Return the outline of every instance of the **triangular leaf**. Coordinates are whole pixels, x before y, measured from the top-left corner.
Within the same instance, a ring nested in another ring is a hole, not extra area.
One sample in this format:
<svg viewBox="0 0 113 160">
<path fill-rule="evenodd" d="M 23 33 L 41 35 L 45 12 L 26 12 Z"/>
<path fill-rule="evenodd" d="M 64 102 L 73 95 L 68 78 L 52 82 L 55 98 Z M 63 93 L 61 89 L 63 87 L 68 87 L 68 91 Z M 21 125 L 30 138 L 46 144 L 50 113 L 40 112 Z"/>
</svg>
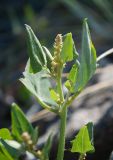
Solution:
<svg viewBox="0 0 113 160">
<path fill-rule="evenodd" d="M 77 54 L 74 43 L 72 36 L 72 33 L 67 33 L 67 34 L 63 36 L 63 45 L 61 53 L 61 59 L 62 59 L 64 63 L 70 61 L 74 60 L 72 59 L 78 56 L 78 52 Z"/>
<path fill-rule="evenodd" d="M 87 22 L 87 21 L 85 18 L 83 25 L 82 41 L 82 52 L 80 56 L 80 66 L 78 72 L 77 79 L 77 83 L 75 85 L 75 92 L 78 91 L 82 90 L 85 86 L 94 73 L 96 69 L 96 52 L 91 40 L 89 29 Z"/>
<path fill-rule="evenodd" d="M 49 87 L 50 89 L 51 87 L 51 85 L 48 78 L 47 79 L 48 75 L 46 71 L 47 70 L 43 70 L 35 74 L 30 73 L 26 73 L 25 71 L 24 75 L 25 77 L 20 79 L 20 80 L 25 86 L 34 96 L 42 101 L 47 103 L 51 105 L 57 105 L 50 97 Z"/>
<path fill-rule="evenodd" d="M 31 138 L 33 138 L 34 130 L 31 124 L 26 118 L 24 114 L 17 104 L 13 103 L 12 106 L 11 119 L 12 117 L 12 133 L 14 137 L 15 138 L 19 141 L 22 141 L 22 136 L 23 132 L 28 132 L 30 134 Z"/>
<path fill-rule="evenodd" d="M 28 51 L 30 59 L 30 63 L 34 74 L 35 73 L 36 73 L 40 71 L 46 64 L 47 63 L 45 54 L 39 41 L 35 35 L 33 31 L 30 26 L 26 25 L 25 24 L 26 28 L 27 34 L 28 47 Z"/>
<path fill-rule="evenodd" d="M 89 123 L 83 127 L 81 128 L 79 132 L 75 138 L 72 142 L 72 147 L 71 152 L 77 152 L 81 154 L 84 154 L 88 152 L 92 152 L 94 151 L 93 140 L 93 125 L 91 122 Z"/>
</svg>

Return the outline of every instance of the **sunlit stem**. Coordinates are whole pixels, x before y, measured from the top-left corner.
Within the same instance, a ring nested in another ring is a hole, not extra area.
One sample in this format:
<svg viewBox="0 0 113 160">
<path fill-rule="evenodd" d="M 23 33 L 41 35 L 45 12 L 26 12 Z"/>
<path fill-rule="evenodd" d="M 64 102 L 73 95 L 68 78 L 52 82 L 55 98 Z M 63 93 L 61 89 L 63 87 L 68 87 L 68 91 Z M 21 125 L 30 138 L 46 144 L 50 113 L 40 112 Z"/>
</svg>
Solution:
<svg viewBox="0 0 113 160">
<path fill-rule="evenodd" d="M 67 113 L 67 106 L 68 108 L 67 103 L 70 93 L 67 93 L 64 104 L 61 106 L 60 115 L 60 119 L 61 117 L 60 122 L 60 134 L 59 143 L 58 147 L 57 160 L 63 160 L 64 155 L 65 141 L 65 137 L 66 127 Z"/>
<path fill-rule="evenodd" d="M 57 160 L 63 160 L 64 155 L 65 141 L 65 133 L 66 127 L 67 113 L 67 109 L 66 100 L 64 103 L 64 97 L 62 85 L 62 74 L 63 66 L 60 68 L 59 68 L 57 80 L 58 93 L 59 93 L 61 104 L 59 110 L 60 114 L 59 112 L 60 116 L 60 134 L 58 148 L 57 156 Z M 60 113 L 60 109 L 63 108 L 63 109 Z"/>
</svg>

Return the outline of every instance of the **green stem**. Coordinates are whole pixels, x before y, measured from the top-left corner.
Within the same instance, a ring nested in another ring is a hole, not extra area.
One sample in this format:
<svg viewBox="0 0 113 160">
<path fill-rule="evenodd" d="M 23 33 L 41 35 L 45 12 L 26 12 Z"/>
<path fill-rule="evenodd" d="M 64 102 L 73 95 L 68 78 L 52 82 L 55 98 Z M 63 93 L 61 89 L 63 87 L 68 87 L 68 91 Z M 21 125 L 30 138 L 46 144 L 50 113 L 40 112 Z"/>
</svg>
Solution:
<svg viewBox="0 0 113 160">
<path fill-rule="evenodd" d="M 65 141 L 65 134 L 66 126 L 67 112 L 67 106 L 65 106 L 61 114 L 60 129 L 60 135 L 58 148 L 57 159 L 58 160 L 63 160 L 64 155 Z"/>
<path fill-rule="evenodd" d="M 58 71 L 57 83 L 58 91 L 60 97 L 61 105 L 62 103 L 64 104 L 59 106 L 60 108 L 59 107 L 60 121 L 60 134 L 58 147 L 57 160 L 63 160 L 64 155 L 65 141 L 65 133 L 66 127 L 67 111 L 67 107 L 66 103 L 68 98 L 67 96 L 65 102 L 64 101 L 64 96 L 62 86 L 62 71 L 63 69 L 61 65 Z"/>
</svg>

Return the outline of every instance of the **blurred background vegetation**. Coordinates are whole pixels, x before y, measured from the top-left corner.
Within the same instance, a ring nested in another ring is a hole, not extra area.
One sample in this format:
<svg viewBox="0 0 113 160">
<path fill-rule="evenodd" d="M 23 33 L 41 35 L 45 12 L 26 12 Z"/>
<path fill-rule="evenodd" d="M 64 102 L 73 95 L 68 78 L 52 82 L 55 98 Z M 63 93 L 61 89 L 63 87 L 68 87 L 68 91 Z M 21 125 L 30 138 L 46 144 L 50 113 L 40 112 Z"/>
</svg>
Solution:
<svg viewBox="0 0 113 160">
<path fill-rule="evenodd" d="M 10 115 L 9 117 L 10 106 L 13 101 L 15 101 L 21 106 L 26 106 L 25 110 L 32 105 L 33 99 L 21 84 L 18 80 L 20 78 L 21 74 L 24 70 L 25 65 L 28 57 L 27 54 L 26 36 L 24 23 L 30 25 L 42 43 L 50 49 L 52 49 L 54 39 L 57 33 L 61 33 L 64 34 L 68 32 L 72 32 L 78 52 L 80 49 L 82 22 L 85 17 L 87 17 L 89 24 L 93 41 L 97 50 L 97 55 L 98 55 L 107 50 L 113 47 L 113 0 L 40 0 L 1 0 L 0 3 L 0 107 L 1 111 L 0 116 L 0 127 L 4 127 L 9 126 L 10 122 Z M 109 61 L 112 62 L 111 58 L 110 56 Z"/>
</svg>

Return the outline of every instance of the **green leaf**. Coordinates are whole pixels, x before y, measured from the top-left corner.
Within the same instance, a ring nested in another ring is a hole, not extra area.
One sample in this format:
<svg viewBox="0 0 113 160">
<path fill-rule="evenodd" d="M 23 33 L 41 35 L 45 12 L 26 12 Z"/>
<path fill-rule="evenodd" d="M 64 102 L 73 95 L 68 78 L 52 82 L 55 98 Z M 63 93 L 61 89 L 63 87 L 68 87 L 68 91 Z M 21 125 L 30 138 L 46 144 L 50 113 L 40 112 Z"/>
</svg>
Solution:
<svg viewBox="0 0 113 160">
<path fill-rule="evenodd" d="M 71 92 L 72 92 L 72 89 L 71 91 L 72 87 L 70 80 L 67 80 L 64 84 L 67 89 Z"/>
<path fill-rule="evenodd" d="M 50 93 L 49 88 L 51 88 L 51 86 L 50 82 L 48 78 L 48 75 L 46 70 L 43 70 L 35 74 L 30 73 L 26 73 L 25 71 L 24 75 L 25 77 L 20 79 L 20 80 L 25 86 L 34 96 L 42 101 L 51 105 L 57 105 L 50 97 Z"/>
<path fill-rule="evenodd" d="M 44 46 L 42 46 L 44 52 L 46 56 L 47 62 L 47 67 L 50 71 L 51 69 L 51 63 L 53 58 L 49 50 Z"/>
<path fill-rule="evenodd" d="M 0 143 L 0 148 L 2 151 L 4 156 L 8 157 L 10 160 L 14 159 L 12 158 L 16 159 L 22 154 L 20 153 L 24 153 L 23 152 L 21 148 L 20 144 L 15 141 L 8 141 L 1 139 L 0 140 L 1 145 Z M 16 148 L 15 146 L 16 143 Z"/>
<path fill-rule="evenodd" d="M 59 97 L 59 95 L 54 91 L 56 90 L 50 89 L 50 96 L 56 103 Z"/>
<path fill-rule="evenodd" d="M 96 51 L 92 43 L 90 35 L 89 28 L 87 22 L 87 21 L 85 18 L 83 25 L 82 41 L 82 52 L 80 56 L 80 66 L 78 72 L 77 79 L 77 83 L 75 85 L 75 92 L 78 91 L 82 90 L 90 79 L 94 73 L 96 69 Z"/>
<path fill-rule="evenodd" d="M 30 59 L 30 57 L 28 60 L 25 68 L 25 72 L 23 73 L 33 73 L 33 70 L 31 66 Z"/>
<path fill-rule="evenodd" d="M 62 59 L 64 63 L 70 61 L 74 60 L 72 59 L 78 56 L 78 52 L 77 54 L 74 43 L 72 36 L 72 33 L 68 33 L 64 36 L 63 37 L 63 45 L 61 53 L 61 59 Z"/>
<path fill-rule="evenodd" d="M 79 67 L 79 64 L 77 60 L 76 62 L 72 67 L 67 78 L 67 81 L 65 83 L 66 88 L 72 93 L 74 93 L 74 88 L 77 78 L 78 71 Z"/>
<path fill-rule="evenodd" d="M 12 120 L 12 134 L 16 140 L 21 141 L 22 141 L 21 135 L 22 137 L 23 132 L 28 132 L 33 140 L 34 135 L 32 134 L 34 134 L 34 130 L 31 124 L 27 119 L 22 111 L 17 104 L 13 103 L 12 106 L 11 116 Z"/>
<path fill-rule="evenodd" d="M 79 55 L 76 49 L 74 41 L 73 42 L 73 59 L 76 63 L 76 61 Z M 77 61 L 77 63 L 78 63 L 78 62 Z"/>
<path fill-rule="evenodd" d="M 7 151 L 5 148 L 0 146 L 0 159 L 2 160 L 16 160 L 12 157 L 11 156 Z M 2 158 L 3 158 L 4 159 L 2 159 Z"/>
<path fill-rule="evenodd" d="M 26 28 L 27 34 L 28 47 L 28 51 L 30 59 L 30 63 L 33 71 L 33 73 L 37 73 L 38 72 L 47 64 L 46 57 L 46 56 L 41 45 L 39 41 L 35 35 L 33 31 L 30 26 L 26 25 L 25 24 Z"/>
<path fill-rule="evenodd" d="M 12 140 L 12 137 L 10 132 L 7 128 L 3 128 L 1 129 L 0 130 L 0 138 L 5 139 L 3 140 L 7 139 L 8 140 Z"/>
<path fill-rule="evenodd" d="M 77 75 L 78 71 L 78 67 L 79 67 L 77 63 L 75 63 L 72 67 L 67 78 L 68 79 L 74 84 L 75 82 L 76 84 Z"/>
<path fill-rule="evenodd" d="M 84 154 L 88 152 L 94 152 L 93 139 L 93 125 L 91 122 L 89 123 L 83 127 L 81 128 L 79 132 L 75 138 L 72 142 L 72 147 L 71 152 L 77 152 L 81 154 Z"/>
<path fill-rule="evenodd" d="M 36 144 L 37 144 L 38 140 L 38 127 L 35 127 L 32 137 L 33 143 Z"/>
<path fill-rule="evenodd" d="M 49 160 L 49 155 L 52 144 L 52 136 L 50 135 L 47 140 L 45 144 L 44 145 L 42 152 L 42 154 L 44 158 L 44 160 Z"/>
<path fill-rule="evenodd" d="M 12 160 L 14 159 L 10 159 L 7 157 L 0 151 L 0 160 Z"/>
</svg>

